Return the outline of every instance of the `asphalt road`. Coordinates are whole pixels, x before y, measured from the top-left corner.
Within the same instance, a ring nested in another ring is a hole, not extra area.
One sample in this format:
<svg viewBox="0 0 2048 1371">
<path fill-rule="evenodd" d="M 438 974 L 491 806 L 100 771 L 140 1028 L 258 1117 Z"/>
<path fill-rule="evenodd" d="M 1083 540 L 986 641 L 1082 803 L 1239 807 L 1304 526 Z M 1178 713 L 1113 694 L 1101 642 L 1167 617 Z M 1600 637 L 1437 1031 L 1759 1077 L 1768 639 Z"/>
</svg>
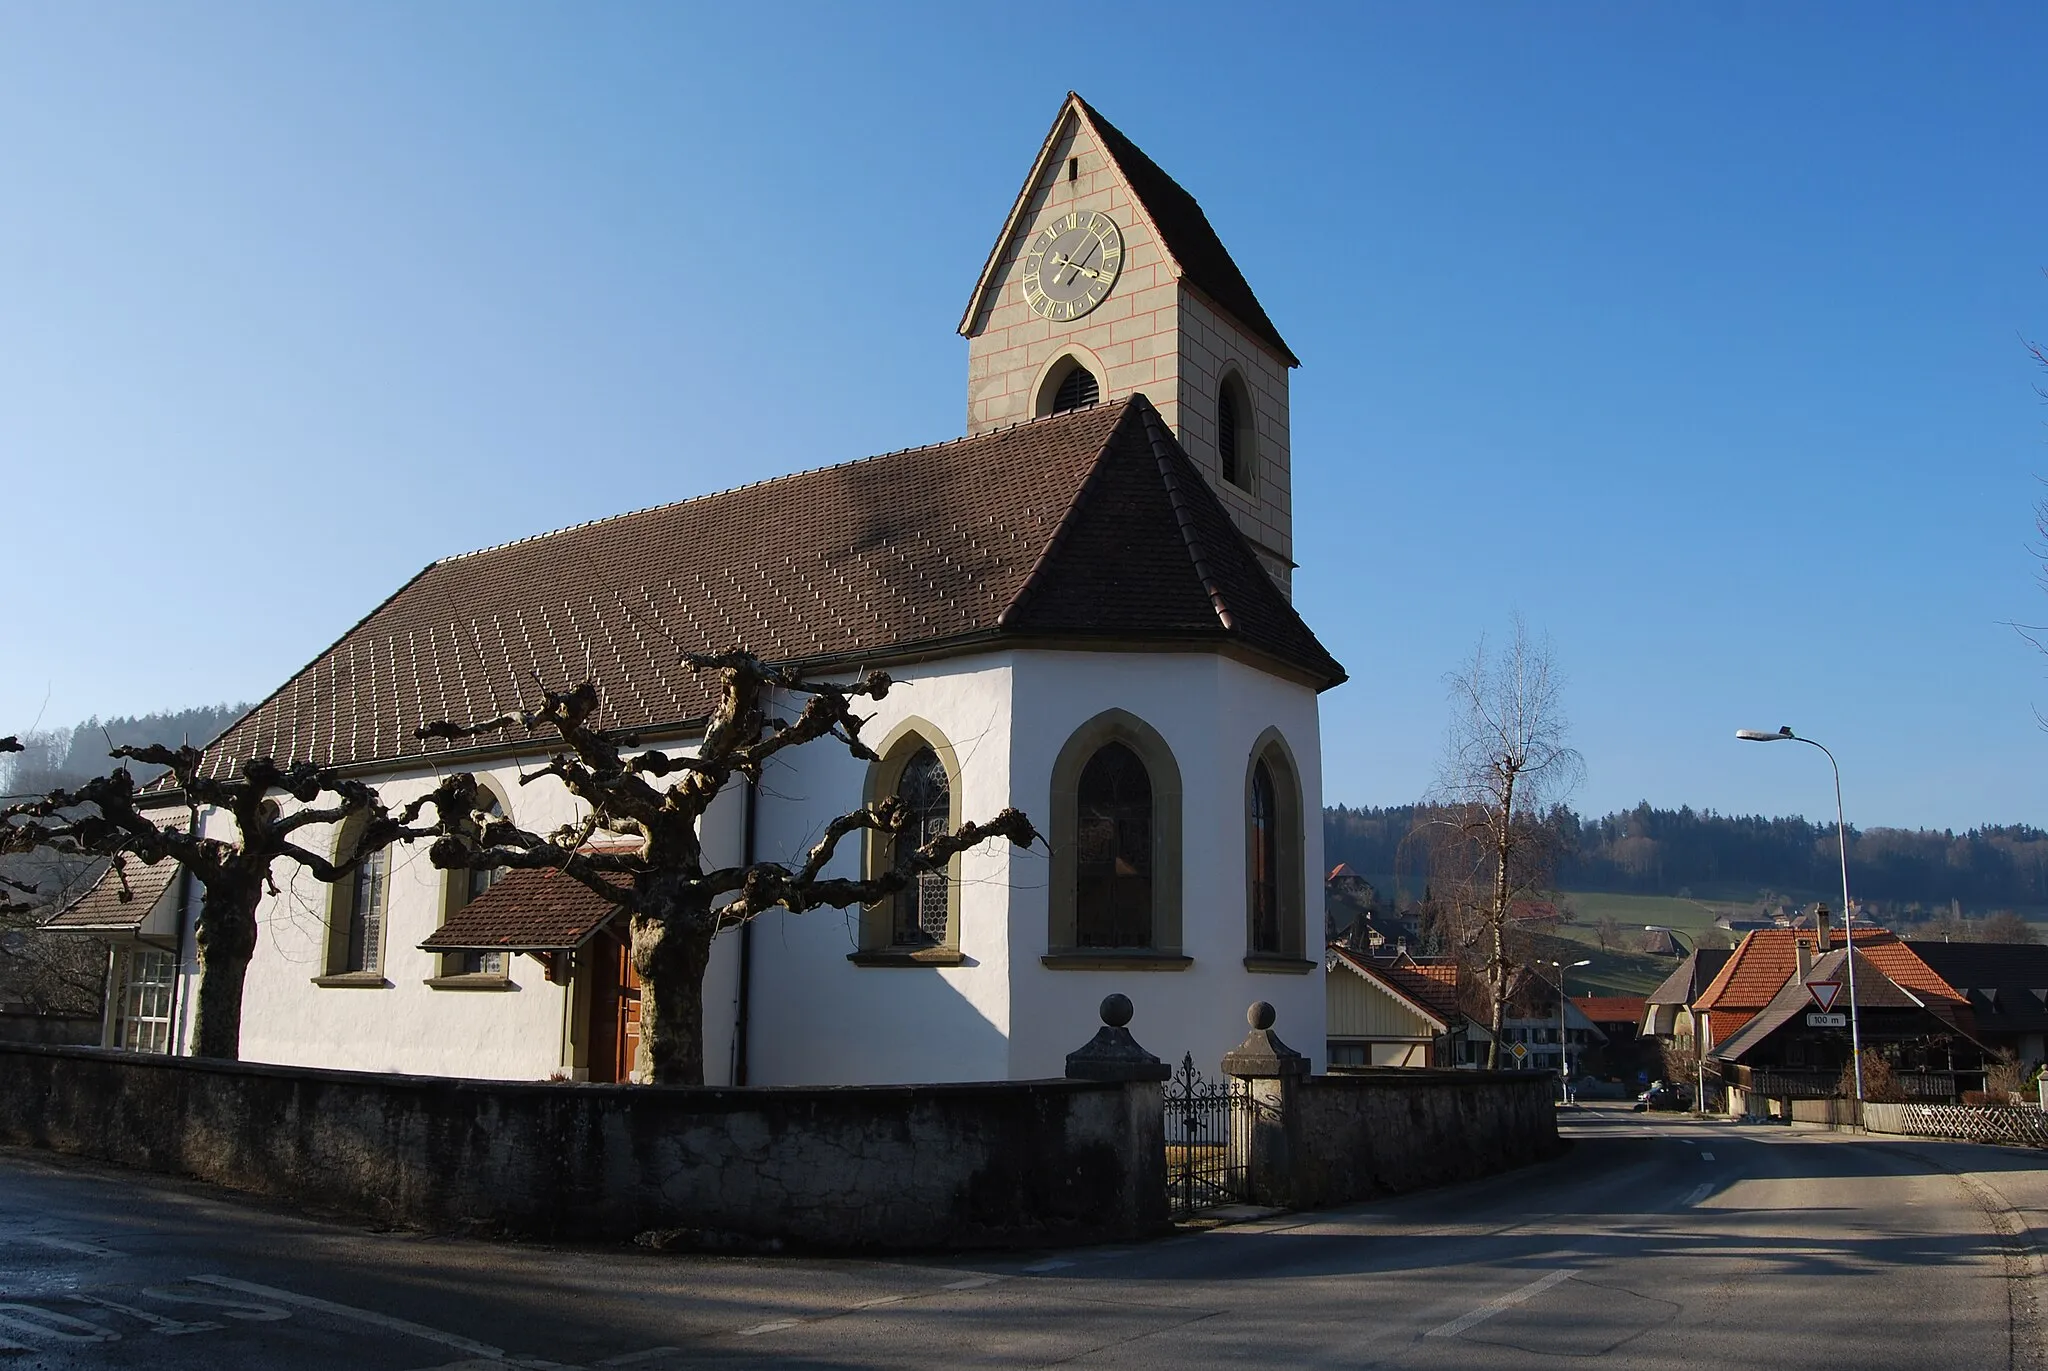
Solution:
<svg viewBox="0 0 2048 1371">
<path fill-rule="evenodd" d="M 2040 1300 L 2048 1235 L 2048 1155 L 2016 1149 L 1842 1136 L 1590 1110 L 1567 1116 L 1573 1150 L 1559 1161 L 1491 1181 L 1340 1211 L 1279 1217 L 1137 1245 L 975 1259 L 880 1261 L 721 1258 L 625 1249 L 558 1248 L 390 1233 L 319 1222 L 203 1188 L 0 1149 L 0 1371 L 52 1368 L 417 1368 L 689 1366 L 824 1368 L 1005 1366 L 1530 1368 L 1550 1366 L 2045 1370 Z"/>
</svg>

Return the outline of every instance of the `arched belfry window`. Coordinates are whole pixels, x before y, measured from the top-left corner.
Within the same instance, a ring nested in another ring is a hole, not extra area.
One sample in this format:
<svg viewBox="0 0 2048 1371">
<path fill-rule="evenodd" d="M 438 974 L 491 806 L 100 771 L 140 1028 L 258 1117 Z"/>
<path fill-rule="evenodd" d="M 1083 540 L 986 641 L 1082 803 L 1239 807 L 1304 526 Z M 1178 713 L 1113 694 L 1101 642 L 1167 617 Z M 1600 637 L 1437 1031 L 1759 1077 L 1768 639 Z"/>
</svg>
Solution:
<svg viewBox="0 0 2048 1371">
<path fill-rule="evenodd" d="M 1086 722 L 1070 736 L 1053 763 L 1046 966 L 1073 971 L 1128 968 L 1178 970 L 1190 964 L 1182 952 L 1182 792 L 1179 768 L 1164 738 L 1142 720 L 1124 710 L 1111 709 Z"/>
<path fill-rule="evenodd" d="M 905 827 L 890 839 L 890 863 L 895 865 L 906 848 L 914 849 L 948 832 L 951 809 L 951 783 L 944 766 L 934 749 L 927 745 L 919 747 L 905 763 L 896 792 L 906 811 Z M 894 897 L 893 943 L 899 946 L 944 945 L 948 934 L 948 880 L 945 871 L 922 872 Z"/>
<path fill-rule="evenodd" d="M 1065 375 L 1055 391 L 1050 413 L 1060 414 L 1094 405 L 1100 401 L 1099 381 L 1086 367 L 1076 363 Z"/>
<path fill-rule="evenodd" d="M 1316 964 L 1306 960 L 1304 812 L 1300 775 L 1284 738 L 1277 729 L 1267 729 L 1252 749 L 1245 781 L 1246 967 L 1255 971 L 1306 972 Z"/>
<path fill-rule="evenodd" d="M 898 868 L 900 856 L 961 825 L 959 760 L 942 732 L 926 720 L 914 717 L 899 723 L 877 751 L 881 760 L 870 767 L 865 790 L 866 803 L 875 804 L 894 798 L 906 813 L 900 832 L 868 831 L 864 850 L 862 875 L 871 880 Z M 943 870 L 917 873 L 904 888 L 861 910 L 858 947 L 849 959 L 863 966 L 961 966 L 961 856 L 955 855 Z"/>
<path fill-rule="evenodd" d="M 1253 428 L 1254 410 L 1241 378 L 1234 371 L 1225 374 L 1219 386 L 1217 404 L 1217 444 L 1220 472 L 1225 482 L 1241 490 L 1250 491 L 1253 485 L 1254 449 Z"/>
<path fill-rule="evenodd" d="M 1085 948 L 1143 948 L 1152 945 L 1152 787 L 1142 760 L 1125 744 L 1113 741 L 1095 753 L 1081 772 L 1077 794 L 1076 857 L 1076 945 Z"/>
</svg>

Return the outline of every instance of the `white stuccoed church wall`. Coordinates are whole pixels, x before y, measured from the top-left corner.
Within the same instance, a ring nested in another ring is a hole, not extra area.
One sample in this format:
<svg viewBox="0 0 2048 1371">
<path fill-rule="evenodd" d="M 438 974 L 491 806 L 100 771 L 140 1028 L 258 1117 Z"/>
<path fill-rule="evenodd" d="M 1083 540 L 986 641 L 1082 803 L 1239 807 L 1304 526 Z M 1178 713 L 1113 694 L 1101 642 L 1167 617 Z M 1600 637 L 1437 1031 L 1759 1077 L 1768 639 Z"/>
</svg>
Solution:
<svg viewBox="0 0 2048 1371">
<path fill-rule="evenodd" d="M 1123 708 L 1157 729 L 1174 753 L 1183 781 L 1183 949 L 1194 965 L 1177 972 L 1051 970 L 1039 961 L 1046 948 L 1048 906 L 1042 862 L 1012 885 L 1012 953 L 1016 966 L 1008 1075 L 1015 1079 L 1059 1075 L 1079 1028 L 1092 1024 L 1100 998 L 1114 990 L 1130 996 L 1136 1011 L 1129 1028 L 1139 1043 L 1174 1066 L 1190 1052 L 1198 1069 L 1214 1077 L 1224 1053 L 1244 1039 L 1248 1004 L 1263 999 L 1277 1007 L 1277 1034 L 1324 1069 L 1326 1004 L 1322 967 L 1322 862 L 1320 740 L 1315 692 L 1214 654 L 1018 653 L 1015 658 L 1013 731 L 1018 803 L 1034 816 L 1049 813 L 1051 768 L 1059 750 L 1078 727 L 1106 709 Z M 1269 726 L 1280 730 L 1301 774 L 1306 954 L 1316 967 L 1303 975 L 1246 971 L 1245 780 L 1253 744 Z"/>
<path fill-rule="evenodd" d="M 1051 833 L 1051 766 L 1072 732 L 1106 709 L 1123 708 L 1154 727 L 1173 751 L 1183 780 L 1183 950 L 1194 964 L 1181 972 L 1048 970 L 1040 961 L 1048 946 L 1047 854 L 994 841 L 961 856 L 961 967 L 859 967 L 846 959 L 858 947 L 858 910 L 772 913 L 752 925 L 750 1084 L 879 1084 L 1058 1077 L 1066 1054 L 1092 1037 L 1102 996 L 1120 990 L 1137 1006 L 1132 1031 L 1149 1050 L 1175 1063 L 1188 1051 L 1206 1074 L 1245 1036 L 1244 1008 L 1260 998 L 1277 1006 L 1279 1035 L 1323 1068 L 1325 1003 L 1321 966 L 1321 772 L 1315 692 L 1215 654 L 1025 652 L 987 654 L 898 669 L 890 696 L 865 706 L 864 738 L 878 748 L 913 717 L 943 735 L 959 763 L 963 818 L 986 818 L 1013 804 Z M 247 1061 L 516 1080 L 575 1074 L 585 1031 L 572 987 L 549 984 L 534 958 L 509 958 L 509 991 L 432 989 L 440 958 L 417 948 L 441 920 L 441 881 L 421 846 L 393 848 L 384 950 L 385 988 L 322 988 L 330 889 L 288 863 L 278 863 L 279 895 L 265 899 L 244 1002 L 243 1053 Z M 1301 775 L 1306 950 L 1316 969 L 1298 976 L 1245 970 L 1245 774 L 1253 744 L 1269 726 L 1284 735 Z M 819 742 L 781 754 L 763 779 L 756 813 L 756 858 L 798 863 L 831 817 L 861 803 L 867 767 L 834 743 Z M 738 1002 L 738 932 L 719 937 L 704 990 L 707 1083 L 730 1083 Z M 546 833 L 579 815 L 557 779 L 519 786 L 518 770 L 541 764 L 534 755 L 480 766 L 522 828 Z M 744 791 L 733 785 L 705 817 L 706 861 L 739 861 Z M 379 783 L 394 809 L 432 786 L 435 774 L 415 769 Z M 847 839 L 827 874 L 858 876 L 862 846 Z M 308 829 L 303 841 L 331 849 L 332 833 Z M 189 1044 L 191 982 L 181 1025 Z M 201 817 L 227 837 L 224 819 Z"/>
</svg>

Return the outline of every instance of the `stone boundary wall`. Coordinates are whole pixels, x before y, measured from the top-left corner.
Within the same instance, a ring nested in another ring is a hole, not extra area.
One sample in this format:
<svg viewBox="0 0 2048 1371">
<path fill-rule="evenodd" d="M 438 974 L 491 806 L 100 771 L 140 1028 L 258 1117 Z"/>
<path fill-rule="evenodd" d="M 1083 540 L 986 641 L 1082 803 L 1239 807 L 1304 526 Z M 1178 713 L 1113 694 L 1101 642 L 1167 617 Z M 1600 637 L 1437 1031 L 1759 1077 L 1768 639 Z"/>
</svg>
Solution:
<svg viewBox="0 0 2048 1371">
<path fill-rule="evenodd" d="M 1136 1239 L 1167 1228 L 1160 1084 L 1080 1080 L 866 1087 L 693 1088 L 492 1082 L 204 1061 L 87 1048 L 0 1044 L 0 1141 L 171 1174 L 399 1224 L 467 1226 L 546 1239 L 615 1240 L 672 1229 L 680 1243 L 785 1243 L 819 1249 L 1006 1248 Z"/>
<path fill-rule="evenodd" d="M 1284 1129 L 1285 1165 L 1257 1167 L 1262 1185 L 1285 1193 L 1283 1202 L 1299 1207 L 1340 1204 L 1486 1176 L 1549 1158 L 1560 1151 L 1551 1074 L 1459 1071 L 1404 1068 L 1369 1068 L 1293 1081 L 1286 1109 L 1299 1126 Z"/>
</svg>

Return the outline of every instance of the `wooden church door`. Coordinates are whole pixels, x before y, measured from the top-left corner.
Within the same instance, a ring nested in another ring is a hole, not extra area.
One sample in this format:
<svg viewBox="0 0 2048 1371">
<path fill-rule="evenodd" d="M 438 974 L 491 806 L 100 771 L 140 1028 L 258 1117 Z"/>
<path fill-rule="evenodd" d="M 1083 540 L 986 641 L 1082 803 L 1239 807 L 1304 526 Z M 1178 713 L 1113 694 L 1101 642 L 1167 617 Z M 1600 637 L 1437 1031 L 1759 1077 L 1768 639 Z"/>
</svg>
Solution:
<svg viewBox="0 0 2048 1371">
<path fill-rule="evenodd" d="M 641 986 L 631 962 L 630 947 L 617 937 L 605 936 L 598 941 L 594 968 L 596 980 L 591 1001 L 590 1047 L 590 1081 L 620 1083 L 629 1081 L 638 1051 Z"/>
</svg>

